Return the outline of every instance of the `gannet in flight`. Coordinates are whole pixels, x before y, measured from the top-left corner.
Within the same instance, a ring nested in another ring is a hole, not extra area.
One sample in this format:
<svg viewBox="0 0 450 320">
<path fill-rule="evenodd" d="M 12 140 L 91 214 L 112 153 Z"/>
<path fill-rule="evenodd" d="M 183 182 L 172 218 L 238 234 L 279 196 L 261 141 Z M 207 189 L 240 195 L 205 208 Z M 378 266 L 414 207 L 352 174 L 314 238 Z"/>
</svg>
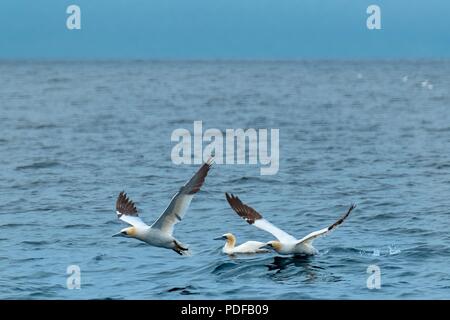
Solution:
<svg viewBox="0 0 450 320">
<path fill-rule="evenodd" d="M 280 254 L 299 254 L 312 255 L 318 252 L 312 245 L 312 242 L 317 238 L 330 232 L 343 222 L 349 215 L 352 210 L 357 206 L 352 204 L 345 215 L 343 216 L 337 221 L 328 227 L 311 233 L 299 240 L 293 237 L 293 236 L 278 228 L 265 219 L 254 209 L 242 203 L 240 199 L 236 196 L 225 193 L 227 200 L 231 207 L 236 213 L 250 224 L 270 233 L 276 237 L 279 241 L 269 241 L 266 246 L 273 249 Z"/>
<path fill-rule="evenodd" d="M 157 220 L 150 226 L 141 220 L 135 205 L 127 196 L 123 191 L 119 195 L 116 202 L 116 212 L 119 219 L 131 225 L 131 227 L 125 228 L 113 236 L 119 236 L 135 238 L 153 246 L 171 249 L 181 255 L 188 250 L 184 245 L 172 236 L 174 225 L 181 221 L 193 197 L 200 189 L 204 182 L 208 172 L 213 162 L 211 157 L 195 174 L 173 197 L 169 205 Z"/>
<path fill-rule="evenodd" d="M 266 249 L 261 248 L 267 245 L 266 243 L 255 241 L 248 241 L 236 247 L 235 248 L 236 242 L 236 238 L 232 233 L 227 233 L 213 240 L 227 240 L 222 250 L 223 253 L 230 255 L 236 254 L 253 253 L 263 253 L 270 252 Z"/>
</svg>

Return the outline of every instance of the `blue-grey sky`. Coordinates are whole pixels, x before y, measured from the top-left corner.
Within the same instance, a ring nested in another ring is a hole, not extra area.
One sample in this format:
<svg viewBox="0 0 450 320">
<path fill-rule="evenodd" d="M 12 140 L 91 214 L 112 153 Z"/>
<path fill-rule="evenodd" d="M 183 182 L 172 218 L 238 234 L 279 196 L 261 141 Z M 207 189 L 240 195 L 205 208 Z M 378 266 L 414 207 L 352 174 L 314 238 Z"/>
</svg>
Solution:
<svg viewBox="0 0 450 320">
<path fill-rule="evenodd" d="M 180 59 L 248 59 L 401 58 L 450 58 L 450 0 L 239 0 L 0 0 L 0 58 L 13 59 Z M 82 30 L 69 31 L 66 27 L 66 9 L 71 3 L 81 6 Z M 366 26 L 366 9 L 371 3 L 381 6 L 382 30 L 368 30 Z"/>
</svg>

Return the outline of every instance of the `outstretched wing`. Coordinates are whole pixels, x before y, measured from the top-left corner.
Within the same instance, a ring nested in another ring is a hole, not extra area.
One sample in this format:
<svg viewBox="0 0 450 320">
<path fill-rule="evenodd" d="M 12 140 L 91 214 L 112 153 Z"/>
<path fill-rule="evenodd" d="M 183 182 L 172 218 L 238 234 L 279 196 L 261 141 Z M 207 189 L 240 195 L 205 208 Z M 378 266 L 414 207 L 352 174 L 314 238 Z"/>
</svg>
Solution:
<svg viewBox="0 0 450 320">
<path fill-rule="evenodd" d="M 132 200 L 129 199 L 123 190 L 119 195 L 116 202 L 116 211 L 118 218 L 127 223 L 133 226 L 138 227 L 138 226 L 145 227 L 149 226 L 143 222 L 138 215 L 138 212 L 136 207 Z"/>
<path fill-rule="evenodd" d="M 268 221 L 263 218 L 257 211 L 250 207 L 242 203 L 240 199 L 232 194 L 225 193 L 227 200 L 231 207 L 236 213 L 250 224 L 255 226 L 265 231 L 270 233 L 274 236 L 281 242 L 286 243 L 298 241 L 293 236 L 280 229 L 272 224 Z"/>
<path fill-rule="evenodd" d="M 189 205 L 195 194 L 199 191 L 203 184 L 210 168 L 213 163 L 213 158 L 211 158 L 205 163 L 204 163 L 191 179 L 175 194 L 167 208 L 151 227 L 156 228 L 171 235 L 175 224 L 182 220 Z"/>
<path fill-rule="evenodd" d="M 313 240 L 319 237 L 327 234 L 337 227 L 338 226 L 343 223 L 344 220 L 349 216 L 352 211 L 357 206 L 354 204 L 352 204 L 346 213 L 338 220 L 334 223 L 328 227 L 311 233 L 304 237 L 298 241 L 298 244 L 308 244 L 312 243 Z"/>
</svg>

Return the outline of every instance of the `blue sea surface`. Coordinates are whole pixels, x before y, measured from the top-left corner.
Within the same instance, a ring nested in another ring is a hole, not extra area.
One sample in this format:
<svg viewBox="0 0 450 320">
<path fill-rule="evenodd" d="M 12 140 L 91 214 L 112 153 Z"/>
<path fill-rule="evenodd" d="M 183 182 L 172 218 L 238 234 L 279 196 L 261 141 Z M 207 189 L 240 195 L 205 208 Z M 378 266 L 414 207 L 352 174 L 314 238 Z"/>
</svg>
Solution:
<svg viewBox="0 0 450 320">
<path fill-rule="evenodd" d="M 0 63 L 0 299 L 432 299 L 450 299 L 450 61 L 272 61 L 163 62 L 141 61 L 119 62 L 6 62 Z M 133 239 L 110 237 L 125 226 L 115 215 L 115 199 L 123 189 L 137 204 L 144 222 L 152 223 L 165 208 L 175 192 L 197 169 L 199 165 L 176 165 L 171 162 L 172 132 L 180 127 L 192 131 L 195 120 L 202 120 L 204 128 L 278 128 L 280 132 L 280 168 L 276 175 L 260 175 L 260 165 L 214 165 L 202 189 L 195 197 L 183 221 L 175 226 L 175 236 L 190 247 L 192 255 L 184 258 L 172 251 L 148 246 Z M 314 242 L 320 254 L 309 258 L 282 257 L 274 253 L 236 257 L 221 254 L 222 242 L 212 240 L 226 232 L 234 232 L 239 243 L 250 240 L 273 241 L 272 235 L 247 224 L 234 213 L 225 200 L 224 192 L 235 193 L 270 221 L 298 238 L 331 224 L 354 202 L 358 205 L 350 217 L 333 233 Z M 81 289 L 67 289 L 67 267 L 78 265 L 81 272 Z M 381 289 L 368 289 L 368 266 L 380 267 Z"/>
</svg>

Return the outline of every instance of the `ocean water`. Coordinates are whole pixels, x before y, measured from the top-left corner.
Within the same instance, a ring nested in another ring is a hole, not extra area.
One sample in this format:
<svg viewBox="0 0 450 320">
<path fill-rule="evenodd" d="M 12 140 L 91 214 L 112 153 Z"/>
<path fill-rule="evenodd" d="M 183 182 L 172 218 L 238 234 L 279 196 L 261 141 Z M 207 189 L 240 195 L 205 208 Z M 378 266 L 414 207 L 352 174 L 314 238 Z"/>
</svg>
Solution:
<svg viewBox="0 0 450 320">
<path fill-rule="evenodd" d="M 450 61 L 412 61 L 186 62 L 0 62 L 0 299 L 389 299 L 450 298 Z M 182 257 L 172 251 L 151 247 L 132 239 L 110 237 L 125 225 L 115 217 L 114 203 L 119 192 L 125 190 L 137 204 L 145 221 L 151 224 L 164 209 L 173 194 L 197 169 L 199 165 L 173 165 L 170 156 L 172 148 L 171 133 L 180 127 L 192 131 L 195 120 L 202 120 L 204 128 L 278 128 L 280 132 L 280 168 L 276 175 L 261 176 L 259 165 L 214 165 L 201 191 L 195 197 L 184 220 L 175 227 L 175 236 L 192 249 L 192 256 Z M 270 234 L 248 225 L 229 208 L 223 192 L 233 192 L 276 225 L 298 237 L 333 223 L 354 201 L 358 206 L 347 221 L 330 235 L 314 242 L 320 254 L 309 258 L 282 257 L 274 253 L 231 258 L 220 253 L 223 243 L 211 239 L 232 231 L 240 243 L 249 240 L 269 241 L 273 239 Z M 67 267 L 76 264 L 80 269 L 81 289 L 67 289 Z M 367 288 L 369 266 L 379 267 L 380 289 Z"/>
</svg>

